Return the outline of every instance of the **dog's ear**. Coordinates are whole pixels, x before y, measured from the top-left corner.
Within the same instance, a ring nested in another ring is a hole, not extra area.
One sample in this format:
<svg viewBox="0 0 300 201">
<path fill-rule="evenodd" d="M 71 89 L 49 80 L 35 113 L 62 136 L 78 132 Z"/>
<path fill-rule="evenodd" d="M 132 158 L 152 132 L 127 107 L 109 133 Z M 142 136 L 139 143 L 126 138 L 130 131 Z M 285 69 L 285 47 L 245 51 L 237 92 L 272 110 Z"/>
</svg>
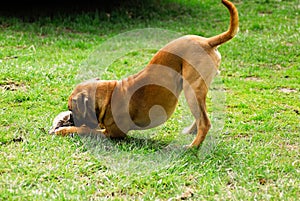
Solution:
<svg viewBox="0 0 300 201">
<path fill-rule="evenodd" d="M 72 110 L 76 110 L 81 114 L 83 118 L 86 118 L 88 106 L 88 95 L 87 97 L 86 93 L 82 92 L 80 93 L 79 93 L 72 97 L 71 101 Z"/>
<path fill-rule="evenodd" d="M 98 109 L 98 118 L 99 122 L 103 123 L 103 119 L 105 114 L 108 107 L 108 105 L 110 101 L 110 97 L 107 96 L 103 99 L 102 100 L 101 104 L 97 105 L 100 106 L 96 109 Z"/>
<path fill-rule="evenodd" d="M 103 119 L 111 101 L 111 97 L 116 83 L 115 81 L 102 81 L 98 83 L 98 85 L 96 95 L 96 102 L 97 106 L 96 106 L 98 122 L 103 123 Z"/>
</svg>

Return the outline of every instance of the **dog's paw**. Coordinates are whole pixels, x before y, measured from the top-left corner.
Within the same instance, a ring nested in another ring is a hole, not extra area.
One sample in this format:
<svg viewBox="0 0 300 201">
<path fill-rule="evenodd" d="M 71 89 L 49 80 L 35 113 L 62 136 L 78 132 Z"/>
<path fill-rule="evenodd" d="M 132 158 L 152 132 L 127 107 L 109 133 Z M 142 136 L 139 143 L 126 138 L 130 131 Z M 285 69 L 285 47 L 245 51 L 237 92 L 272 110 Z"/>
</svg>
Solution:
<svg viewBox="0 0 300 201">
<path fill-rule="evenodd" d="M 55 129 L 53 129 L 51 128 L 48 132 L 48 134 L 53 135 L 55 134 Z"/>
<path fill-rule="evenodd" d="M 196 145 L 191 144 L 189 145 L 185 145 L 182 147 L 186 150 L 198 150 L 200 146 L 196 146 Z"/>
<path fill-rule="evenodd" d="M 58 128 L 54 131 L 55 135 L 65 136 L 72 133 L 72 132 L 69 131 L 68 127 L 61 127 L 59 128 Z"/>
</svg>

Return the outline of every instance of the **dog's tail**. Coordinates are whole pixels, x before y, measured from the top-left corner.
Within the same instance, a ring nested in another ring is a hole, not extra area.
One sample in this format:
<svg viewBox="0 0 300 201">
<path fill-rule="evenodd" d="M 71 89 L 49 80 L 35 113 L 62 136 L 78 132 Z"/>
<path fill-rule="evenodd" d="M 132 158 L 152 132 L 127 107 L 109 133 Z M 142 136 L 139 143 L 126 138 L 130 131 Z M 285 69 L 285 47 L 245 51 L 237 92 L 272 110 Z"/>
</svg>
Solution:
<svg viewBox="0 0 300 201">
<path fill-rule="evenodd" d="M 230 13 L 230 25 L 229 29 L 225 32 L 216 36 L 212 37 L 208 39 L 208 42 L 211 47 L 215 47 L 230 40 L 231 39 L 236 35 L 239 29 L 238 27 L 239 21 L 238 16 L 238 12 L 236 8 L 233 3 L 232 3 L 227 0 L 222 0 L 222 2 L 228 9 Z"/>
</svg>

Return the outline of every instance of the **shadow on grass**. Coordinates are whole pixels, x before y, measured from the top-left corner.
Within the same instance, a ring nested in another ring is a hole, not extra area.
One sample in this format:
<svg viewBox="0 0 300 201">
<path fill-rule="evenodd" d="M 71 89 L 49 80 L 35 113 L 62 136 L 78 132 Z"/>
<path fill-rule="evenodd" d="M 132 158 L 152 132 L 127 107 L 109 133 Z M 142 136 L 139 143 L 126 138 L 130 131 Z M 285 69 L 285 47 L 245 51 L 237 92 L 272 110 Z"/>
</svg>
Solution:
<svg viewBox="0 0 300 201">
<path fill-rule="evenodd" d="M 139 150 L 143 150 L 147 152 L 150 152 L 162 150 L 164 148 L 168 145 L 168 143 L 162 141 L 149 138 L 141 138 L 129 136 L 123 139 L 115 139 L 111 141 L 120 149 L 124 151 Z"/>
<path fill-rule="evenodd" d="M 71 140 L 80 147 L 85 147 L 82 150 L 92 153 L 99 162 L 108 169 L 118 172 L 121 172 L 127 175 L 138 174 L 143 174 L 155 171 L 163 170 L 175 167 L 179 167 L 185 169 L 191 165 L 198 167 L 205 161 L 211 160 L 217 156 L 217 158 L 225 158 L 226 153 L 220 153 L 220 150 L 216 149 L 216 146 L 208 148 L 212 143 L 211 139 L 209 137 L 199 149 L 187 149 L 180 144 L 178 141 L 169 143 L 154 139 L 133 137 L 129 136 L 124 139 L 113 140 L 98 136 L 81 136 L 75 135 Z"/>
<path fill-rule="evenodd" d="M 63 17 L 69 15 L 80 15 L 90 13 L 94 14 L 94 17 L 101 20 L 108 20 L 112 17 L 112 13 L 116 13 L 121 17 L 125 16 L 129 19 L 144 19 L 153 17 L 157 17 L 161 14 L 173 13 L 174 15 L 178 14 L 179 6 L 173 9 L 169 5 L 167 9 L 165 6 L 163 6 L 167 4 L 163 1 L 157 0 L 129 0 L 125 1 L 113 0 L 104 0 L 70 1 L 65 0 L 61 1 L 56 0 L 52 1 L 47 0 L 38 2 L 30 0 L 26 0 L 19 2 L 11 1 L 7 1 L 2 4 L 0 8 L 0 12 L 2 16 L 6 16 L 15 17 L 19 18 L 26 22 L 32 22 L 37 21 L 44 17 L 48 18 L 53 19 L 57 17 Z M 185 8 L 181 8 L 181 10 Z"/>
<path fill-rule="evenodd" d="M 102 137 L 104 136 L 88 135 L 73 135 L 73 140 L 74 140 L 81 143 L 80 144 L 92 149 L 101 149 L 104 151 L 112 151 L 112 150 L 120 152 L 129 152 L 137 154 L 150 154 L 155 152 L 164 150 L 168 145 L 169 143 L 159 140 L 152 139 L 150 138 L 138 137 L 128 136 L 124 138 L 113 139 Z"/>
<path fill-rule="evenodd" d="M 186 146 L 191 142 L 194 137 L 194 135 L 179 134 L 177 137 L 170 141 L 165 141 L 161 139 L 154 139 L 149 136 L 134 136 L 128 135 L 127 137 L 120 139 L 112 139 L 97 135 L 80 135 L 74 134 L 71 139 L 79 145 L 98 153 L 111 152 L 115 152 L 132 155 L 143 155 L 145 156 L 154 154 L 167 155 L 179 155 L 190 154 L 202 159 L 213 152 L 216 147 L 216 140 L 211 136 L 207 136 L 207 138 L 199 148 L 187 148 Z"/>
</svg>

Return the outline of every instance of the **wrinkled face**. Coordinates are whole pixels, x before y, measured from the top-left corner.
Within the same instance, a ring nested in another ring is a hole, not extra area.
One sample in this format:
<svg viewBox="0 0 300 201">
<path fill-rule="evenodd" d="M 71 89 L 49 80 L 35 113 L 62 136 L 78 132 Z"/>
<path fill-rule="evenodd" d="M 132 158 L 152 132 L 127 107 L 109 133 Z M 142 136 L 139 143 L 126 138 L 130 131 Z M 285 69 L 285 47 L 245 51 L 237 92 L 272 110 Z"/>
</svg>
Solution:
<svg viewBox="0 0 300 201">
<path fill-rule="evenodd" d="M 71 95 L 70 95 L 68 103 L 68 109 L 72 112 L 75 126 L 79 127 L 84 125 L 89 127 L 90 128 L 96 128 L 98 125 L 98 121 L 95 109 L 95 102 L 94 93 L 90 93 L 94 90 L 92 90 L 87 86 L 77 86 Z"/>
</svg>

